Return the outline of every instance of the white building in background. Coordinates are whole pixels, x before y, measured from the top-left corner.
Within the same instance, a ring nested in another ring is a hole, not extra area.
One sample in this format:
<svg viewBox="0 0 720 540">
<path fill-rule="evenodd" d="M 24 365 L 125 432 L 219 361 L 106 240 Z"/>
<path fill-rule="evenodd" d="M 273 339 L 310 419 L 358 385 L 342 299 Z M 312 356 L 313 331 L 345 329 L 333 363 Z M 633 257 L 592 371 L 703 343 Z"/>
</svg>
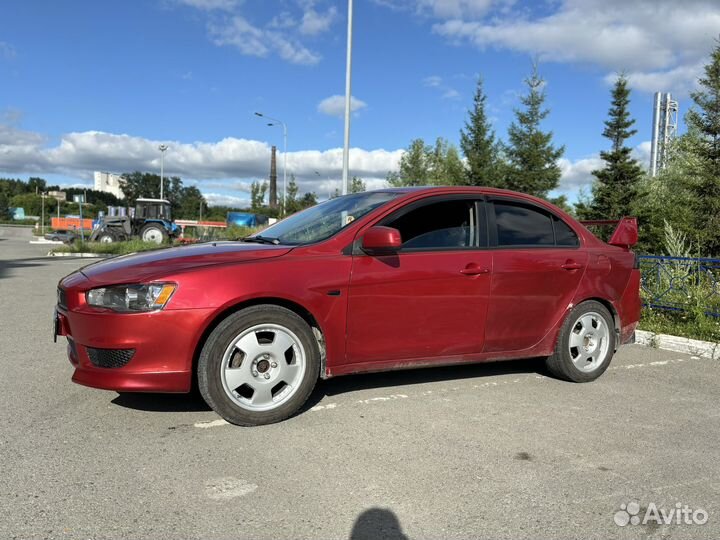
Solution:
<svg viewBox="0 0 720 540">
<path fill-rule="evenodd" d="M 98 191 L 107 192 L 112 194 L 121 199 L 124 199 L 124 195 L 121 189 L 121 185 L 123 181 L 121 176 L 113 173 L 94 171 L 94 189 Z"/>
</svg>

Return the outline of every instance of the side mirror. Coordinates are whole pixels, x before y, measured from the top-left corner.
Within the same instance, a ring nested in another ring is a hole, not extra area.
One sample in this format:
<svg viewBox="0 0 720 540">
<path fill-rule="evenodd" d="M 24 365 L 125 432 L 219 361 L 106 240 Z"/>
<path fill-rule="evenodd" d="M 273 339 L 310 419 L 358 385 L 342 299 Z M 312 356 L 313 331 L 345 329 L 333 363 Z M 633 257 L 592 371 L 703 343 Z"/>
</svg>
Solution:
<svg viewBox="0 0 720 540">
<path fill-rule="evenodd" d="M 390 227 L 378 226 L 374 226 L 366 231 L 362 239 L 361 248 L 367 252 L 395 252 L 401 248 L 402 242 L 400 232 L 396 229 Z"/>
</svg>

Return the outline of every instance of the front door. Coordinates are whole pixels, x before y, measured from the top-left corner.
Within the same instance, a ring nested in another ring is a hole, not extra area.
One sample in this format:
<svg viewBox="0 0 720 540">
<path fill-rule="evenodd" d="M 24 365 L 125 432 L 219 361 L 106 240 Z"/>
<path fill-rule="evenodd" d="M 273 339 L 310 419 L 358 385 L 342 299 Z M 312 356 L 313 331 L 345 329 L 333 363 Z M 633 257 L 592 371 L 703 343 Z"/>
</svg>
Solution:
<svg viewBox="0 0 720 540">
<path fill-rule="evenodd" d="M 457 197 L 449 198 L 433 197 L 400 210 L 379 223 L 399 230 L 403 241 L 402 249 L 396 254 L 375 256 L 367 254 L 354 254 L 350 285 L 347 326 L 347 357 L 349 363 L 438 359 L 454 356 L 479 353 L 482 349 L 491 275 L 492 256 L 486 248 L 487 237 L 484 217 L 482 227 L 478 227 L 478 213 L 482 213 L 482 208 L 472 197 Z"/>
</svg>

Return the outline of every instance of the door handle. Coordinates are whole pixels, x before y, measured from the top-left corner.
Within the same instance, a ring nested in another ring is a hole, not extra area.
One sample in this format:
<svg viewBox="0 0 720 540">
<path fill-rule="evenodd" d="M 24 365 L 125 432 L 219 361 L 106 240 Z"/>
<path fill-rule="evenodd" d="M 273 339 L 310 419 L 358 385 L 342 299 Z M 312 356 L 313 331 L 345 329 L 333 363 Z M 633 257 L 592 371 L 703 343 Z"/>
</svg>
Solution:
<svg viewBox="0 0 720 540">
<path fill-rule="evenodd" d="M 475 264 L 470 264 L 460 271 L 462 274 L 471 276 L 476 275 L 485 274 L 490 272 L 490 269 L 486 267 L 481 267 Z"/>
<path fill-rule="evenodd" d="M 561 265 L 561 269 L 562 268 L 566 270 L 577 270 L 582 268 L 583 267 L 581 264 L 574 261 L 569 261 Z"/>
</svg>

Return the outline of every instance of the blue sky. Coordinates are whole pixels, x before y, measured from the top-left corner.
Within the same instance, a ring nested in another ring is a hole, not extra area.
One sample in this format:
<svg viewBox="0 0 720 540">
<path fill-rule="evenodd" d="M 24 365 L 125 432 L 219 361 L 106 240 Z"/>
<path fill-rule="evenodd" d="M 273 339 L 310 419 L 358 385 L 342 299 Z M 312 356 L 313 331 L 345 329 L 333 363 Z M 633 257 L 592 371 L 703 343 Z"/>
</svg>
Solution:
<svg viewBox="0 0 720 540">
<path fill-rule="evenodd" d="M 324 196 L 339 183 L 343 126 L 339 96 L 344 93 L 346 1 L 324 0 L 132 0 L 121 2 L 28 0 L 4 1 L 0 27 L 0 175 L 9 176 L 40 175 L 64 185 L 91 183 L 92 171 L 159 170 L 158 143 L 167 143 L 166 171 L 198 185 L 212 203 L 247 201 L 249 183 L 268 174 L 270 144 L 282 148 L 282 130 L 268 126 L 252 112 L 256 110 L 283 120 L 288 125 L 288 167 L 297 177 L 303 190 L 313 190 Z M 632 107 L 638 133 L 630 142 L 639 159 L 645 160 L 649 149 L 652 91 L 670 91 L 679 98 L 681 113 L 690 105 L 688 96 L 720 29 L 720 5 L 710 1 L 545 0 L 536 2 L 505 0 L 354 0 L 353 94 L 357 107 L 352 119 L 351 173 L 364 177 L 371 187 L 379 187 L 412 138 L 421 137 L 430 142 L 440 135 L 457 144 L 479 74 L 484 79 L 490 116 L 499 136 L 504 138 L 533 59 L 538 57 L 551 111 L 545 125 L 566 148 L 561 191 L 573 197 L 591 181 L 590 171 L 600 165 L 596 154 L 608 145 L 600 135 L 609 104 L 609 84 L 619 70 L 628 74 L 633 88 Z"/>
</svg>

